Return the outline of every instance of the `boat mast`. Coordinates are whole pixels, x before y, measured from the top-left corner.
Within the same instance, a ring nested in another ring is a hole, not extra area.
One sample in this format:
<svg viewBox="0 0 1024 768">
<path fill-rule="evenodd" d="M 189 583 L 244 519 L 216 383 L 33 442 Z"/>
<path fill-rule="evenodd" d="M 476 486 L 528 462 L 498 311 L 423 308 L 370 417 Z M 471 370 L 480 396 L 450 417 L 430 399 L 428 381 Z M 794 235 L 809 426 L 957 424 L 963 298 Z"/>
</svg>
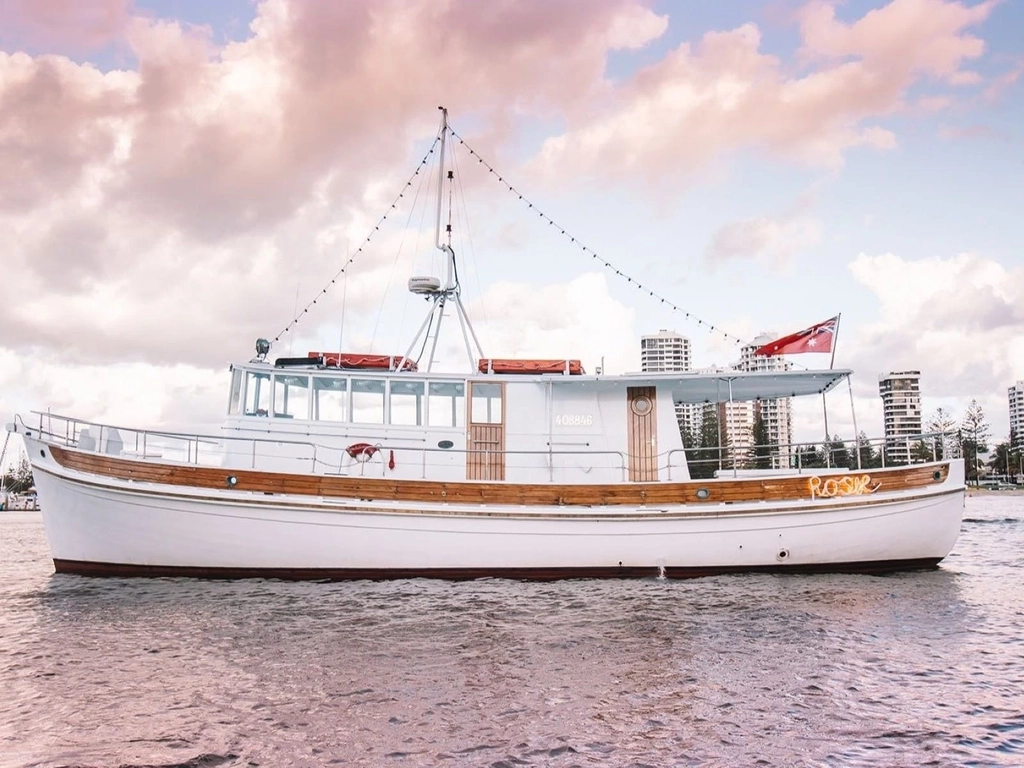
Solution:
<svg viewBox="0 0 1024 768">
<path fill-rule="evenodd" d="M 447 111 L 445 107 L 439 107 L 442 113 L 442 119 L 440 131 L 439 167 L 437 187 L 437 198 L 435 234 L 436 248 L 446 254 L 447 278 L 444 286 L 446 290 L 458 289 L 457 276 L 454 262 L 455 254 L 450 244 L 451 236 L 451 222 L 447 226 L 447 242 L 443 244 L 441 240 L 441 230 L 443 195 L 443 185 L 445 178 L 445 156 L 448 130 Z M 448 179 L 452 179 L 453 175 L 450 170 L 447 175 Z"/>
<path fill-rule="evenodd" d="M 435 237 L 435 247 L 445 254 L 447 273 L 443 284 L 439 279 L 414 277 L 409 282 L 410 291 L 424 296 L 431 304 L 427 315 L 410 344 L 405 356 L 408 360 L 421 339 L 425 347 L 429 341 L 430 349 L 426 365 L 427 372 L 432 370 L 446 304 L 450 301 L 456 310 L 470 367 L 475 369 L 476 359 L 485 357 L 477 337 L 461 300 L 461 288 L 459 282 L 454 250 L 451 245 L 452 226 L 450 219 L 446 226 L 446 242 L 442 242 L 442 221 L 444 182 L 453 183 L 454 173 L 445 169 L 445 159 L 447 140 L 449 133 L 446 108 L 438 107 L 442 114 L 439 138 L 440 142 Z"/>
</svg>

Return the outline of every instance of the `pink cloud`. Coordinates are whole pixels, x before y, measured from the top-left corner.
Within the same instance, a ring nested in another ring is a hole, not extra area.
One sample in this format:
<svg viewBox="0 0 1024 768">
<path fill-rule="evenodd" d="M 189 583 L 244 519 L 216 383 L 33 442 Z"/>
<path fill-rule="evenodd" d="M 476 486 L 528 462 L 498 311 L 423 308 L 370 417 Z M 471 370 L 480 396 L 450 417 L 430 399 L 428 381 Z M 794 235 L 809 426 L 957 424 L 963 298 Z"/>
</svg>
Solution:
<svg viewBox="0 0 1024 768">
<path fill-rule="evenodd" d="M 930 95 L 919 97 L 916 104 L 918 108 L 926 112 L 939 112 L 951 106 L 953 102 L 952 98 L 945 96 Z"/>
<path fill-rule="evenodd" d="M 20 48 L 29 48 L 70 53 L 83 53 L 103 48 L 121 36 L 130 16 L 132 0 L 0 0 L 0 42 Z"/>
<path fill-rule="evenodd" d="M 105 78 L 87 68 L 47 57 L 6 59 L 0 75 L 0 100 L 8 126 L 43 125 L 44 131 L 24 138 L 39 183 L 16 194 L 25 204 L 74 185 L 90 163 L 109 167 L 103 194 L 111 204 L 126 205 L 209 239 L 275 223 L 302 206 L 317 182 L 364 177 L 400 161 L 411 141 L 433 131 L 436 104 L 447 104 L 455 114 L 482 116 L 485 127 L 506 125 L 510 114 L 525 111 L 555 114 L 589 98 L 601 87 L 608 52 L 620 48 L 635 48 L 662 34 L 668 21 L 634 0 L 571 1 L 554 4 L 531 0 L 495 7 L 489 3 L 382 0 L 374 3 L 331 3 L 267 0 L 259 8 L 248 39 L 217 49 L 206 30 L 135 17 L 124 27 L 124 37 L 139 63 L 138 71 Z M 350 183 L 329 186 L 340 204 L 361 194 Z M 22 144 L 5 142 L 12 156 L 22 154 Z"/>
<path fill-rule="evenodd" d="M 91 67 L 77 65 L 64 58 L 50 56 L 34 59 L 23 53 L 8 55 L 0 52 L 0 162 L 6 170 L 0 177 L 0 210 L 26 210 L 61 196 L 80 182 L 87 167 L 107 160 L 115 148 L 116 132 L 111 119 L 128 114 L 132 96 L 124 78 L 117 73 L 106 75 Z"/>
<path fill-rule="evenodd" d="M 1006 139 L 1006 136 L 990 126 L 982 124 L 972 124 L 964 126 L 944 126 L 939 129 L 939 136 L 944 139 L 950 140 L 967 139 Z"/>
<path fill-rule="evenodd" d="M 572 120 L 566 134 L 547 140 L 537 163 L 554 177 L 598 168 L 619 175 L 644 170 L 653 177 L 663 177 L 668 169 L 678 174 L 691 174 L 713 158 L 742 147 L 754 146 L 813 165 L 838 168 L 847 149 L 861 145 L 887 150 L 897 143 L 893 132 L 867 122 L 899 110 L 909 88 L 924 76 L 954 84 L 974 75 L 960 68 L 963 62 L 982 55 L 984 43 L 964 30 L 985 20 L 994 5 L 990 2 L 971 7 L 946 0 L 896 0 L 850 24 L 837 20 L 832 4 L 814 1 L 800 11 L 801 55 L 812 67 L 806 74 L 792 75 L 784 62 L 760 51 L 760 31 L 751 23 L 727 32 L 707 32 L 696 45 L 684 44 L 622 85 L 613 95 L 611 105 Z"/>
<path fill-rule="evenodd" d="M 667 22 L 642 0 L 482 3 L 471 0 L 331 3 L 267 0 L 258 7 L 248 38 L 218 47 L 208 31 L 162 20 L 131 17 L 119 32 L 138 63 L 137 70 L 104 72 L 61 56 L 0 53 L 0 160 L 10 172 L 0 177 L 0 237 L 15 244 L 6 276 L 8 290 L 34 298 L 30 302 L 0 303 L 0 344 L 89 355 L 96 359 L 135 358 L 164 363 L 187 359 L 216 364 L 223 360 L 222 340 L 209 338 L 210 327 L 236 339 L 264 333 L 284 281 L 303 285 L 303 297 L 339 267 L 338 245 L 324 246 L 319 236 L 333 228 L 359 230 L 346 243 L 365 235 L 364 206 L 380 212 L 377 187 L 397 187 L 393 168 L 409 165 L 409 146 L 436 131 L 438 103 L 486 136 L 502 135 L 524 112 L 550 119 L 601 94 L 609 51 L 641 47 L 664 32 Z M 364 257 L 354 274 L 350 300 L 355 306 L 378 287 L 391 268 L 390 255 L 385 269 L 372 257 Z M 275 314 L 270 325 L 284 325 L 290 306 Z"/>
<path fill-rule="evenodd" d="M 962 76 L 960 67 L 964 60 L 980 57 L 984 50 L 984 41 L 963 31 L 984 21 L 996 5 L 995 0 L 989 0 L 973 6 L 947 0 L 894 0 L 881 8 L 872 10 L 851 25 L 837 20 L 833 3 L 816 0 L 804 8 L 801 20 L 802 51 L 808 58 L 833 59 L 857 58 L 873 71 L 903 77 L 913 74 L 925 74 L 954 83 Z"/>
<path fill-rule="evenodd" d="M 1024 61 L 1019 61 L 1013 68 L 993 79 L 983 93 L 984 97 L 989 101 L 995 101 L 999 99 L 1004 92 L 1016 84 L 1022 74 L 1024 74 Z"/>
</svg>

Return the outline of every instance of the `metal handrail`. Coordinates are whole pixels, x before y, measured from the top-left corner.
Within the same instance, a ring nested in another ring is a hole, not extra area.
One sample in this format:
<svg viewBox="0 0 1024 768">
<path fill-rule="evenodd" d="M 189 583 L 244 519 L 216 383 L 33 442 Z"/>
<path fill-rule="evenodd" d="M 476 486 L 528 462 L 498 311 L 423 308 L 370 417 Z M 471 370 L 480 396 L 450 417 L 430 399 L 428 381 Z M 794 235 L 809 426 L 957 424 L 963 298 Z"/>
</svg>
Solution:
<svg viewBox="0 0 1024 768">
<path fill-rule="evenodd" d="M 153 437 L 184 441 L 186 445 L 186 464 L 199 464 L 198 444 L 219 445 L 226 443 L 252 444 L 252 468 L 256 469 L 256 445 L 291 445 L 312 448 L 312 456 L 303 459 L 299 457 L 267 457 L 289 460 L 309 460 L 311 471 L 316 472 L 318 466 L 324 469 L 341 471 L 347 450 L 346 446 L 334 446 L 304 441 L 258 437 L 218 436 L 121 427 L 44 412 L 32 411 L 40 417 L 39 435 L 55 439 L 70 447 L 77 447 L 81 427 L 96 427 L 99 431 L 96 440 L 96 452 L 102 451 L 104 429 L 108 436 L 112 430 L 136 435 L 136 451 L 142 460 L 157 458 L 148 455 L 148 437 Z M 614 456 L 618 458 L 618 468 L 624 479 L 628 468 L 625 452 L 612 450 L 542 450 L 504 450 L 499 452 L 507 456 Z M 398 444 L 379 443 L 374 445 L 379 451 L 397 450 L 421 452 L 424 456 L 422 476 L 426 478 L 426 454 L 487 454 L 491 451 L 469 448 L 439 448 Z M 63 435 L 53 429 L 53 420 L 64 421 L 65 427 Z M 324 457 L 324 453 L 336 453 L 338 457 L 336 461 Z M 16 419 L 28 428 L 19 415 Z M 193 442 L 197 445 L 193 456 Z M 44 427 L 44 419 L 49 423 Z"/>
<path fill-rule="evenodd" d="M 700 451 L 718 452 L 719 457 L 708 459 L 694 459 L 687 456 L 687 466 L 717 464 L 720 471 L 731 471 L 736 475 L 739 470 L 756 468 L 745 465 L 758 458 L 768 458 L 778 463 L 780 469 L 795 469 L 799 475 L 808 470 L 831 469 L 831 451 L 827 450 L 827 445 L 817 441 L 799 442 L 761 445 L 755 444 L 740 446 L 701 446 L 669 450 L 666 467 L 667 479 L 671 479 L 671 471 L 673 467 L 672 456 L 681 453 L 685 455 Z M 843 444 L 857 465 L 845 469 L 861 469 L 860 448 L 878 446 L 882 469 L 886 466 L 886 447 L 903 442 L 909 455 L 912 444 L 930 441 L 931 462 L 939 460 L 938 445 L 952 435 L 947 432 L 929 432 L 894 438 L 888 437 L 860 439 L 856 437 L 852 442 Z M 826 460 L 825 467 L 804 467 L 802 463 L 803 455 L 798 449 L 804 447 L 820 447 L 824 449 Z M 771 448 L 774 452 L 766 457 L 759 457 L 752 455 L 753 450 L 765 447 Z M 735 449 L 743 452 L 742 456 L 727 454 Z M 793 459 L 797 460 L 795 466 L 790 463 Z M 783 458 L 788 463 L 782 464 Z"/>
<path fill-rule="evenodd" d="M 143 460 L 153 460 L 151 439 L 183 441 L 184 446 L 171 446 L 171 450 L 185 450 L 185 464 L 199 465 L 201 446 L 222 446 L 221 457 L 243 455 L 240 451 L 231 451 L 230 446 L 243 445 L 249 455 L 251 468 L 256 469 L 260 458 L 268 460 L 309 462 L 310 471 L 341 472 L 345 467 L 346 447 L 284 438 L 186 433 L 116 426 L 39 411 L 32 411 L 39 419 L 39 434 L 69 446 L 78 447 L 82 428 L 98 428 L 95 451 L 103 451 L 105 432 L 107 441 L 114 431 L 135 436 L 134 454 Z M 816 441 L 741 446 L 744 456 L 738 457 L 733 446 L 701 446 L 674 448 L 656 455 L 659 470 L 664 467 L 666 479 L 671 480 L 673 468 L 682 465 L 672 459 L 682 453 L 686 467 L 716 464 L 720 470 L 731 470 L 735 475 L 756 457 L 751 454 L 756 448 L 769 447 L 772 451 L 769 457 L 781 469 L 793 469 L 803 474 L 802 455 L 798 448 L 825 445 Z M 881 446 L 881 466 L 885 467 L 885 447 L 904 440 L 909 452 L 912 443 L 932 439 L 932 461 L 937 460 L 939 440 L 949 438 L 949 433 L 934 432 L 897 438 L 856 439 L 846 447 L 860 469 L 860 449 L 864 446 Z M 537 450 L 499 450 L 504 456 L 618 456 L 618 470 L 626 480 L 629 458 L 626 452 L 611 450 L 555 450 L 550 447 Z M 488 454 L 492 451 L 470 448 L 436 448 L 423 445 L 409 446 L 407 442 L 379 443 L 374 446 L 381 451 L 397 450 L 421 452 L 421 476 L 426 479 L 428 466 L 442 466 L 426 460 L 430 454 Z M 291 446 L 309 449 L 309 456 L 261 456 L 257 448 L 262 445 Z M 711 459 L 691 458 L 695 451 L 714 451 L 719 455 Z M 27 430 L 28 426 L 20 415 L 15 414 L 15 424 Z M 63 435 L 54 429 L 54 421 L 64 422 Z M 795 457 L 796 466 L 790 465 Z"/>
<path fill-rule="evenodd" d="M 181 441 L 185 443 L 186 459 L 182 463 L 199 465 L 200 445 L 221 445 L 225 443 L 252 445 L 252 469 L 256 466 L 257 455 L 256 444 L 294 445 L 311 449 L 312 454 L 308 459 L 316 466 L 318 444 L 308 441 L 281 439 L 248 438 L 239 436 L 218 436 L 195 433 L 179 433 L 162 430 L 154 430 L 117 426 L 44 412 L 31 411 L 39 417 L 39 434 L 61 442 L 68 447 L 78 447 L 82 427 L 99 429 L 95 439 L 98 452 L 104 443 L 104 430 L 108 441 L 115 430 L 120 440 L 122 432 L 135 435 L 135 447 L 133 452 L 142 460 L 149 459 L 149 437 Z M 53 420 L 63 421 L 65 426 L 63 435 L 53 429 Z M 21 416 L 15 416 L 24 428 L 28 428 Z"/>
</svg>

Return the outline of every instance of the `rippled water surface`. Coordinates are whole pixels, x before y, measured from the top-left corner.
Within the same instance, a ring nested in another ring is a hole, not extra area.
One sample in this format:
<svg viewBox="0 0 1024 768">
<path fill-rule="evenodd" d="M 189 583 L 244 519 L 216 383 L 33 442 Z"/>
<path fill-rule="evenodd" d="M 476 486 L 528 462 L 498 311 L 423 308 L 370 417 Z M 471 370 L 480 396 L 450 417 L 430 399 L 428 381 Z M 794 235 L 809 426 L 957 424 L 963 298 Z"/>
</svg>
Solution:
<svg viewBox="0 0 1024 768">
<path fill-rule="evenodd" d="M 887 576 L 733 576 L 691 580 L 574 581 L 546 584 L 486 580 L 477 582 L 293 583 L 269 581 L 105 580 L 53 575 L 38 513 L 0 512 L 0 766 L 547 766 L 683 766 L 1024 765 L 1024 496 L 970 497 L 960 542 L 940 570 Z"/>
</svg>

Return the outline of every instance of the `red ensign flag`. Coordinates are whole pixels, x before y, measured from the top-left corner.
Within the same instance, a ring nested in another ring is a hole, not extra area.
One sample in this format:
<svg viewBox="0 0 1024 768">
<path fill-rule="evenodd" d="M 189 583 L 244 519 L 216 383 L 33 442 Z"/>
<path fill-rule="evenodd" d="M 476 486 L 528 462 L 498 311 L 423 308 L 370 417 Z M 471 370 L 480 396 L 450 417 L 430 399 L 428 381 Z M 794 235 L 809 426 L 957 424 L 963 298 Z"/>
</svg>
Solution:
<svg viewBox="0 0 1024 768">
<path fill-rule="evenodd" d="M 806 353 L 826 353 L 831 352 L 837 324 L 839 318 L 837 316 L 808 328 L 784 337 L 758 348 L 754 354 L 765 356 Z"/>
</svg>

